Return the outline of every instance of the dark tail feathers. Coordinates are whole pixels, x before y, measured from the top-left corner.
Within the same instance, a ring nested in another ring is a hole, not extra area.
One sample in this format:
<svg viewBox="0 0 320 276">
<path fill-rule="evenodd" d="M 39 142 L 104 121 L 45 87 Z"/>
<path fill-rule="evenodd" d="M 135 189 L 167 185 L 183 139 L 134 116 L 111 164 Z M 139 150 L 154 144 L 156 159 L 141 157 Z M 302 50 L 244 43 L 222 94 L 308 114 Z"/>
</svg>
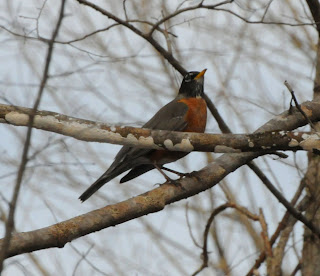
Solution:
<svg viewBox="0 0 320 276">
<path fill-rule="evenodd" d="M 118 175 L 107 175 L 103 174 L 100 178 L 95 181 L 85 192 L 80 195 L 79 199 L 83 202 L 93 195 L 93 194 L 105 184 Z"/>
<path fill-rule="evenodd" d="M 82 202 L 83 202 L 93 195 L 93 194 L 105 184 L 120 174 L 127 170 L 127 168 L 120 170 L 116 170 L 108 173 L 106 172 L 90 186 L 79 198 Z M 155 168 L 154 165 L 142 165 L 138 166 L 133 169 L 120 180 L 120 183 L 122 183 L 130 180 L 142 174 Z"/>
<path fill-rule="evenodd" d="M 123 183 L 128 181 L 139 176 L 144 173 L 149 171 L 155 168 L 154 165 L 147 165 L 143 164 L 145 165 L 141 165 L 134 168 L 120 180 L 120 183 Z"/>
</svg>

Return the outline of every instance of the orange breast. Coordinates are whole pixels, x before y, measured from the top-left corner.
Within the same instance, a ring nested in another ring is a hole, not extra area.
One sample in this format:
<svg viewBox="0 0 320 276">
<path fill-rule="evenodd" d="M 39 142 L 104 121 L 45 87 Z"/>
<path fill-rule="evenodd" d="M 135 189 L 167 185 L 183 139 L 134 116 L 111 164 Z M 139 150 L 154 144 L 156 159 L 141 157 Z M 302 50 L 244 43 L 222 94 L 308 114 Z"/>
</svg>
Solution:
<svg viewBox="0 0 320 276">
<path fill-rule="evenodd" d="M 207 118 L 207 106 L 205 100 L 201 98 L 185 98 L 178 101 L 184 103 L 189 106 L 187 114 L 185 115 L 185 119 L 188 123 L 187 127 L 182 131 L 187 132 L 196 132 L 203 133 L 205 130 Z"/>
<path fill-rule="evenodd" d="M 188 121 L 188 126 L 182 131 L 187 132 L 196 132 L 203 133 L 205 130 L 207 118 L 207 108 L 205 100 L 201 98 L 186 98 L 178 101 L 185 104 L 189 107 L 184 119 Z M 160 150 L 155 150 L 150 153 L 149 157 L 152 163 L 155 162 L 159 165 L 161 165 L 175 161 L 187 155 L 189 153 L 183 152 L 166 151 Z"/>
</svg>

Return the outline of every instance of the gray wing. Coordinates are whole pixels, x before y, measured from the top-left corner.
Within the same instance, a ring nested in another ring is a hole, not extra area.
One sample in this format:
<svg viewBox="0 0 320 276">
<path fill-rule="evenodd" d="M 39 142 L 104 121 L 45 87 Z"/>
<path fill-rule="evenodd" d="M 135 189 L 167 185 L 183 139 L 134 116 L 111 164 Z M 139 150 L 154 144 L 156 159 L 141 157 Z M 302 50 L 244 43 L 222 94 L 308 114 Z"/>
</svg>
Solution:
<svg viewBox="0 0 320 276">
<path fill-rule="evenodd" d="M 179 131 L 184 129 L 188 125 L 184 118 L 188 110 L 188 106 L 181 102 L 179 102 L 175 99 L 160 109 L 147 123 L 142 126 L 145 128 L 163 130 Z M 153 150 L 148 149 L 132 148 L 133 147 L 123 146 L 122 148 L 116 156 L 114 161 L 106 173 L 108 174 L 117 168 L 121 170 L 125 167 L 130 166 L 126 170 L 130 169 L 137 159 Z"/>
</svg>

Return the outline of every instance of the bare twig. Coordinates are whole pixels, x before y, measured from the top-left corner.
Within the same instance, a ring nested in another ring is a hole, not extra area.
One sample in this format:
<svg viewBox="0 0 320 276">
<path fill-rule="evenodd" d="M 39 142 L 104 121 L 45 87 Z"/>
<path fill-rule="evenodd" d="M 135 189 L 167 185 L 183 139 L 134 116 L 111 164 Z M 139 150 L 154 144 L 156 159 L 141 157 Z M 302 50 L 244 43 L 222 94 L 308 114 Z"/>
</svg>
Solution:
<svg viewBox="0 0 320 276">
<path fill-rule="evenodd" d="M 288 210 L 285 214 L 279 223 L 277 228 L 273 234 L 270 239 L 270 245 L 272 246 L 278 238 L 282 231 L 287 225 L 290 217 L 292 217 L 291 216 Z M 258 258 L 253 266 L 250 270 L 245 276 L 249 276 L 253 275 L 254 270 L 258 269 L 266 257 L 266 253 L 263 251 Z M 299 187 L 290 203 L 294 206 L 299 198 L 305 186 L 303 182 L 302 182 Z M 306 197 L 298 204 L 297 209 L 300 211 L 304 211 L 308 205 L 309 199 L 310 198 Z"/>
<path fill-rule="evenodd" d="M 266 15 L 271 5 L 274 0 L 270 0 L 268 4 L 267 3 L 266 8 L 261 19 L 261 21 L 264 21 Z"/>
<path fill-rule="evenodd" d="M 255 221 L 259 221 L 260 217 L 252 213 L 244 207 L 240 206 L 233 202 L 228 202 L 226 203 L 221 205 L 215 209 L 214 209 L 207 222 L 206 225 L 203 236 L 203 245 L 202 250 L 203 248 L 202 257 L 203 261 L 201 266 L 192 274 L 194 276 L 200 273 L 204 268 L 208 267 L 209 256 L 208 255 L 208 241 L 209 231 L 215 217 L 226 209 L 229 208 L 233 208 L 240 212 L 242 214 Z"/>
<path fill-rule="evenodd" d="M 290 275 L 291 276 L 295 276 L 299 271 L 300 269 L 301 271 L 301 263 L 298 263 L 295 268 Z"/>
<path fill-rule="evenodd" d="M 78 275 L 76 273 L 76 272 L 82 261 L 87 259 L 87 257 L 90 252 L 94 246 L 94 245 L 93 243 L 81 257 L 76 264 L 74 269 L 73 272 L 72 276 Z"/>
<path fill-rule="evenodd" d="M 14 216 L 18 198 L 19 193 L 22 181 L 24 172 L 28 161 L 28 153 L 30 145 L 32 131 L 33 127 L 34 117 L 40 103 L 43 92 L 48 78 L 49 68 L 52 56 L 53 50 L 54 41 L 57 36 L 64 14 L 65 0 L 62 0 L 61 3 L 60 11 L 58 20 L 50 41 L 48 44 L 48 50 L 47 54 L 46 61 L 40 86 L 38 92 L 37 97 L 33 106 L 33 113 L 29 116 L 28 123 L 28 128 L 25 142 L 24 146 L 20 165 L 12 198 L 10 204 L 9 211 L 8 220 L 6 224 L 5 235 L 2 245 L 0 255 L 0 274 L 3 268 L 3 263 L 7 255 L 7 253 L 10 243 L 12 234 L 12 230 L 14 227 Z"/>
<path fill-rule="evenodd" d="M 203 5 L 203 1 L 202 1 L 198 4 L 197 5 L 181 9 L 174 12 L 167 16 L 155 23 L 151 30 L 149 31 L 148 36 L 152 36 L 153 33 L 156 28 L 163 23 L 172 18 L 180 14 L 185 12 L 190 11 L 197 9 L 203 8 L 210 9 L 214 9 L 220 6 L 234 2 L 234 0 L 226 0 L 228 1 L 223 1 L 214 5 L 206 5 L 208 6 Z"/>
<path fill-rule="evenodd" d="M 187 202 L 185 210 L 185 214 L 186 218 L 187 226 L 189 233 L 190 236 L 195 246 L 199 247 L 200 248 L 201 248 L 200 244 L 197 242 L 192 232 L 191 226 L 190 224 L 188 212 L 189 210 L 188 202 Z"/>
<path fill-rule="evenodd" d="M 275 187 L 266 177 L 263 182 L 267 187 L 272 194 L 277 198 L 279 202 L 283 204 L 290 214 L 305 225 L 315 234 L 320 238 L 320 230 L 312 221 L 307 219 L 302 213 L 296 210 L 292 204 L 288 201 L 286 199 Z M 259 172 L 254 169 L 255 173 L 258 175 L 260 179 L 265 177 L 259 174 L 261 173 Z"/>
<path fill-rule="evenodd" d="M 293 100 L 295 102 L 295 106 L 308 122 L 312 129 L 316 131 L 316 127 L 315 126 L 306 114 L 301 108 L 295 96 L 295 94 L 290 84 L 285 80 L 284 84 L 287 88 L 291 94 L 292 98 L 291 101 Z M 290 105 L 291 107 L 291 103 L 290 101 Z"/>
<path fill-rule="evenodd" d="M 254 20 L 250 20 L 230 10 L 222 8 L 215 8 L 216 11 L 222 11 L 230 14 L 236 17 L 249 24 L 256 24 L 275 25 L 280 25 L 294 27 L 308 26 L 312 26 L 315 24 L 313 23 L 294 23 L 275 21 L 270 21 Z"/>
<path fill-rule="evenodd" d="M 272 249 L 269 238 L 268 237 L 267 224 L 262 210 L 260 207 L 259 214 L 259 221 L 261 226 L 262 232 L 261 230 L 261 235 L 264 245 L 264 251 L 267 257 L 267 266 L 268 268 L 271 261 L 272 253 Z"/>
<path fill-rule="evenodd" d="M 192 274 L 194 276 L 201 272 L 204 268 L 208 267 L 208 260 L 209 260 L 207 247 L 207 243 L 209 231 L 212 223 L 215 217 L 220 213 L 226 209 L 231 207 L 230 203 L 226 203 L 218 207 L 213 211 L 208 220 L 204 231 L 203 237 L 204 237 L 203 245 L 202 249 L 203 248 L 202 256 L 203 262 L 201 266 Z"/>
<path fill-rule="evenodd" d="M 126 0 L 123 0 L 123 4 L 122 2 L 123 6 L 123 8 L 126 20 L 126 21 L 130 20 L 128 18 L 126 7 Z"/>
</svg>

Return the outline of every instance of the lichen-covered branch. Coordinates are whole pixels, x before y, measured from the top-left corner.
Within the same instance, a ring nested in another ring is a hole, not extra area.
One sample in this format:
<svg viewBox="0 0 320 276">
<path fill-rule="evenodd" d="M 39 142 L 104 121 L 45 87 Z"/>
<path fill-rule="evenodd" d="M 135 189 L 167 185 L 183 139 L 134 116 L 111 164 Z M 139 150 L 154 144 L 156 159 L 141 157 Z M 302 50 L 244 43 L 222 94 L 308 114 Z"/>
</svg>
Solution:
<svg viewBox="0 0 320 276">
<path fill-rule="evenodd" d="M 316 151 L 320 151 L 320 137 L 316 134 L 310 134 L 303 132 L 287 132 L 289 123 L 294 123 L 294 129 L 303 125 L 307 122 L 299 112 L 293 112 L 291 115 L 285 112 L 274 118 L 272 122 L 279 126 L 279 130 L 275 131 L 257 132 L 250 134 L 203 134 L 144 129 L 131 127 L 116 126 L 75 118 L 52 112 L 44 111 L 37 111 L 34 118 L 33 127 L 39 129 L 57 133 L 75 138 L 79 140 L 95 142 L 103 142 L 144 148 L 173 150 L 190 152 L 195 151 L 230 153 L 258 151 L 266 153 L 278 150 L 291 150 L 295 151 L 299 150 Z M 0 104 L 0 122 L 20 126 L 27 126 L 30 114 L 32 114 L 32 109 L 14 106 Z M 320 118 L 320 103 L 306 102 L 302 106 L 312 121 L 318 121 Z"/>
</svg>

